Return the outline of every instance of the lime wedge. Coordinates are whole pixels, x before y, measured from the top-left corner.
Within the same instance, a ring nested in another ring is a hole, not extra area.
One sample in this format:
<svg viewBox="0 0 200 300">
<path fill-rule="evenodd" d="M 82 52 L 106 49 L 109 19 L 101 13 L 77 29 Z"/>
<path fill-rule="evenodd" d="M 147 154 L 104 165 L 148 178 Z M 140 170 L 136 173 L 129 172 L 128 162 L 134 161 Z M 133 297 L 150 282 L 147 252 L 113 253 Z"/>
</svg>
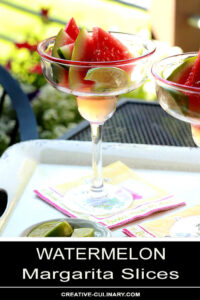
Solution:
<svg viewBox="0 0 200 300">
<path fill-rule="evenodd" d="M 119 68 L 113 67 L 100 67 L 98 68 L 93 68 L 89 69 L 84 79 L 87 80 L 95 81 L 95 84 L 93 90 L 98 91 L 103 91 L 115 89 L 118 89 L 126 87 L 129 83 L 129 78 L 126 72 L 123 70 Z"/>
<path fill-rule="evenodd" d="M 76 228 L 75 230 L 74 228 L 73 235 L 72 233 L 71 237 L 93 237 L 94 235 L 94 228 Z"/>
<path fill-rule="evenodd" d="M 68 237 L 72 235 L 73 230 L 71 226 L 68 222 L 64 221 L 51 221 L 49 222 L 43 223 L 35 227 L 28 235 L 28 237 Z"/>
</svg>

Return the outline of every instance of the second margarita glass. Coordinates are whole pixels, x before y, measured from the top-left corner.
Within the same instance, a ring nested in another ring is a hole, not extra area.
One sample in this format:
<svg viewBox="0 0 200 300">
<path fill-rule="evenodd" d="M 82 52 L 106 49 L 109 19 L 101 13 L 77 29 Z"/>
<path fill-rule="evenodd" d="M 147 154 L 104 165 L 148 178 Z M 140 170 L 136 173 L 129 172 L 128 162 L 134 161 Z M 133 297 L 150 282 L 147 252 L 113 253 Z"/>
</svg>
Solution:
<svg viewBox="0 0 200 300">
<path fill-rule="evenodd" d="M 55 41 L 55 37 L 50 38 L 41 42 L 38 47 L 38 51 L 41 57 L 43 73 L 49 83 L 54 87 L 62 92 L 75 95 L 77 103 L 78 109 L 83 118 L 89 121 L 91 126 L 92 140 L 92 163 L 93 173 L 90 186 L 86 183 L 75 188 L 69 191 L 65 196 L 67 207 L 82 214 L 105 215 L 115 213 L 124 209 L 131 205 L 133 199 L 131 194 L 125 189 L 121 187 L 105 183 L 102 174 L 102 130 L 104 122 L 112 116 L 116 108 L 117 96 L 133 90 L 137 88 L 143 83 L 146 78 L 146 71 L 149 65 L 151 56 L 155 51 L 154 44 L 150 41 L 145 41 L 136 35 L 121 33 L 110 33 L 119 40 L 133 53 L 134 57 L 126 60 L 97 62 L 85 61 L 75 61 L 62 59 L 51 56 L 51 51 Z"/>
<path fill-rule="evenodd" d="M 170 80 L 172 74 L 176 73 L 178 77 L 184 67 L 184 64 L 188 61 L 193 61 L 197 58 L 198 52 L 191 52 L 189 53 L 184 53 L 167 57 L 158 61 L 153 64 L 152 71 L 156 84 L 156 90 L 158 99 L 161 106 L 164 110 L 174 117 L 183 121 L 187 122 L 191 124 L 191 130 L 193 139 L 197 146 L 200 146 L 200 88 L 178 83 Z"/>
</svg>

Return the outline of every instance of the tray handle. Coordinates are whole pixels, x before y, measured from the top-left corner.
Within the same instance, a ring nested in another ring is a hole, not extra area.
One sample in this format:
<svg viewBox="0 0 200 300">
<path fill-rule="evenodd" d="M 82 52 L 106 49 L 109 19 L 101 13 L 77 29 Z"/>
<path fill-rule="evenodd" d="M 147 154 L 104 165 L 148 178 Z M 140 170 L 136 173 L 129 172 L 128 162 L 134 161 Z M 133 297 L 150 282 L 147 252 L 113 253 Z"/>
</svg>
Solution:
<svg viewBox="0 0 200 300">
<path fill-rule="evenodd" d="M 7 192 L 3 189 L 0 188 L 0 216 L 1 218 L 4 213 L 7 207 L 8 201 L 8 196 Z"/>
</svg>

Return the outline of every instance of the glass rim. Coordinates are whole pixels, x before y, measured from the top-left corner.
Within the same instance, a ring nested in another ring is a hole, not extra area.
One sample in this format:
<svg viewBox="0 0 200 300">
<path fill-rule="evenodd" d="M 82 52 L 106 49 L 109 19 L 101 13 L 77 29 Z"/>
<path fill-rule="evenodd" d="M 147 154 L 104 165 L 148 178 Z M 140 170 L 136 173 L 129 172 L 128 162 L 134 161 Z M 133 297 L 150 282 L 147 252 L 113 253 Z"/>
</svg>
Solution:
<svg viewBox="0 0 200 300">
<path fill-rule="evenodd" d="M 158 72 L 156 72 L 156 67 L 161 63 L 168 60 L 169 59 L 184 56 L 190 55 L 191 56 L 196 56 L 198 55 L 198 51 L 194 51 L 192 52 L 187 52 L 179 54 L 171 55 L 164 58 L 158 60 L 152 64 L 151 71 L 152 74 L 155 79 L 158 80 L 163 83 L 174 88 L 178 88 L 179 90 L 192 92 L 196 92 L 200 93 L 200 87 L 186 86 L 188 85 L 182 84 L 165 79 L 159 75 L 158 76 Z"/>
<path fill-rule="evenodd" d="M 133 36 L 140 38 L 145 42 L 152 45 L 152 49 L 143 55 L 139 56 L 140 57 L 135 57 L 123 60 L 105 61 L 97 61 L 99 62 L 93 61 L 75 61 L 58 58 L 57 58 L 45 53 L 43 50 L 44 45 L 51 42 L 51 41 L 55 40 L 56 36 L 51 37 L 44 40 L 39 43 L 37 47 L 37 51 L 41 58 L 45 59 L 47 61 L 64 65 L 86 66 L 93 66 L 112 65 L 120 65 L 129 64 L 134 62 L 145 58 L 153 54 L 156 50 L 155 42 L 154 44 L 153 41 L 146 39 L 142 38 L 136 34 L 126 33 L 120 32 L 116 32 L 108 31 L 111 33 L 115 34 L 119 34 Z M 92 31 L 87 31 L 90 32 Z"/>
</svg>

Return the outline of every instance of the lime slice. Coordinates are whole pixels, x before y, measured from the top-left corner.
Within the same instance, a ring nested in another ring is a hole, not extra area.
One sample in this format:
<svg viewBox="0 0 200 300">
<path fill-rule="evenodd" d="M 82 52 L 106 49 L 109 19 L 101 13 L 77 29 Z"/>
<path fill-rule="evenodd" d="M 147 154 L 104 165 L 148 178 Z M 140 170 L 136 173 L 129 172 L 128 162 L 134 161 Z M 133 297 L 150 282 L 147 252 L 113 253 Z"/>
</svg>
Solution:
<svg viewBox="0 0 200 300">
<path fill-rule="evenodd" d="M 49 222 L 43 223 L 35 227 L 28 235 L 28 237 L 67 237 L 72 235 L 73 230 L 71 226 L 68 222 L 64 221 L 51 221 Z"/>
<path fill-rule="evenodd" d="M 73 235 L 72 233 L 71 237 L 93 237 L 94 235 L 94 228 L 76 228 L 75 230 L 74 228 Z"/>
<path fill-rule="evenodd" d="M 103 91 L 115 89 L 125 88 L 129 83 L 129 78 L 126 72 L 123 70 L 119 68 L 113 67 L 101 67 L 97 68 L 91 68 L 87 73 L 84 79 L 88 80 L 95 81 L 95 84 L 93 89 L 96 91 Z"/>
</svg>

